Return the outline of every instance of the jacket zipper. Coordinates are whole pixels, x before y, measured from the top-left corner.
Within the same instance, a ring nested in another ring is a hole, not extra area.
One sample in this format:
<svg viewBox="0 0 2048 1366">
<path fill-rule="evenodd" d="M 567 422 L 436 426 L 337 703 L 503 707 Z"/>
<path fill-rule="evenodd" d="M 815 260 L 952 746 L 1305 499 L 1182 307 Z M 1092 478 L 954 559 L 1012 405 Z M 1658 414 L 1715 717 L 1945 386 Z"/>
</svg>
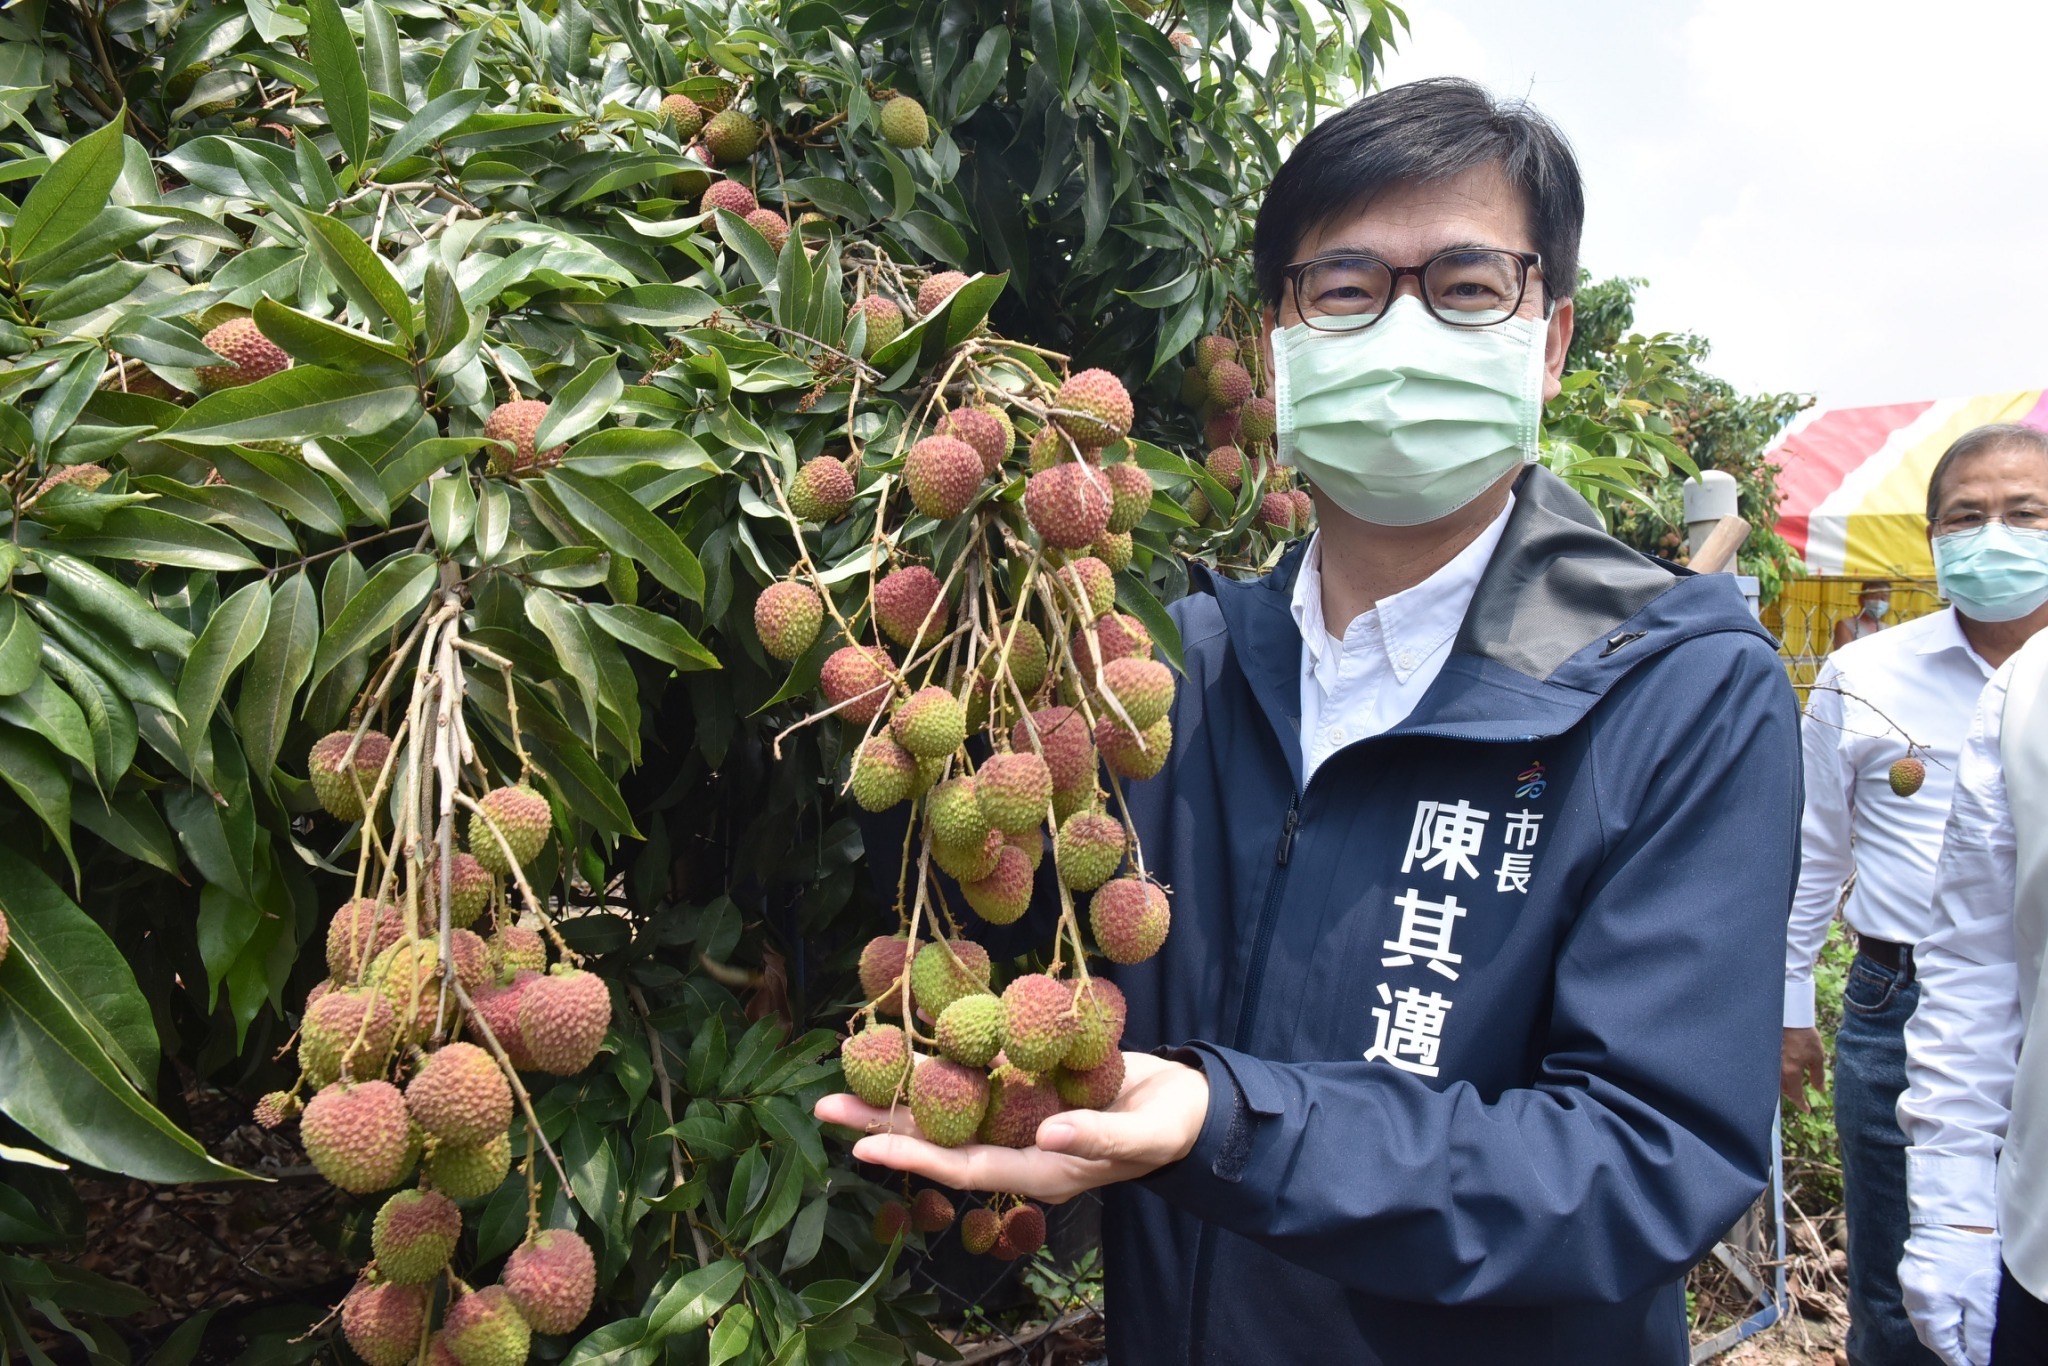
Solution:
<svg viewBox="0 0 2048 1366">
<path fill-rule="evenodd" d="M 1275 851 L 1276 872 L 1272 876 L 1261 912 L 1238 1019 L 1230 1047 L 1242 1051 L 1257 1019 L 1257 1007 L 1279 903 L 1300 822 L 1301 793 L 1297 792 L 1290 802 Z M 1206 1311 L 1213 1268 L 1214 1228 L 1203 1222 L 1198 1235 L 1190 1310 L 1188 1361 L 1198 1364 L 1206 1344 Z"/>
</svg>

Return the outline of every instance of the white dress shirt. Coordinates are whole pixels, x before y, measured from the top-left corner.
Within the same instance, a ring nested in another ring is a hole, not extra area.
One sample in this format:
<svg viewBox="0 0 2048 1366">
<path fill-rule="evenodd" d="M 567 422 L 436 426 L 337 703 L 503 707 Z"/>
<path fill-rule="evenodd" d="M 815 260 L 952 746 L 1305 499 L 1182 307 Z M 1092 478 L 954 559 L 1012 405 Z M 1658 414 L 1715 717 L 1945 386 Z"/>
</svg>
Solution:
<svg viewBox="0 0 2048 1366">
<path fill-rule="evenodd" d="M 1322 613 L 1320 532 L 1307 548 L 1293 591 L 1292 612 L 1303 639 L 1300 693 L 1304 785 L 1331 754 L 1347 745 L 1386 732 L 1405 719 L 1440 672 L 1485 569 L 1499 542 L 1516 499 L 1511 492 L 1501 512 L 1467 547 L 1421 583 L 1378 601 L 1335 636 L 1329 631 Z"/>
<path fill-rule="evenodd" d="M 1907 1151 L 1910 1222 L 1997 1228 L 1996 1168 L 2009 1122 L 2022 1027 L 2015 931 L 2016 845 L 2001 756 L 2002 720 L 2012 668 L 2010 660 L 1984 690 L 1960 762 L 1960 773 L 1940 861 L 1932 923 L 1915 956 L 1922 998 L 1906 1028 L 1908 1088 L 1898 1104 L 1898 1119 L 1910 1145 Z"/>
<path fill-rule="evenodd" d="M 1837 647 L 1824 664 L 1810 694 L 1801 737 L 1806 798 L 1801 825 L 1801 869 L 1787 928 L 1784 1024 L 1788 1029 L 1814 1025 L 1813 967 L 1845 884 L 1856 875 L 1843 917 L 1859 935 L 1916 945 L 1931 927 L 1936 864 L 1955 781 L 1957 759 L 1979 695 L 1992 671 L 1966 641 L 1952 607 Z M 1891 766 L 1907 755 L 1909 737 L 1926 770 L 1923 786 L 1912 797 L 1899 797 L 1888 785 Z"/>
</svg>

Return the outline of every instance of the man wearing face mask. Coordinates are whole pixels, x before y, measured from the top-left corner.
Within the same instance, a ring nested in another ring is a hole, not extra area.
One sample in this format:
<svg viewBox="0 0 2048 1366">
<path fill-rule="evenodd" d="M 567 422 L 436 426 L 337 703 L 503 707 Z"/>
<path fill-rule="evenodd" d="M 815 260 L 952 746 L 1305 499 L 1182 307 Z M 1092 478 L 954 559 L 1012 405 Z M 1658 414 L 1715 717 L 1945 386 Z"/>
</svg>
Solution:
<svg viewBox="0 0 2048 1366">
<path fill-rule="evenodd" d="M 1832 646 L 1836 648 L 1885 629 L 1884 619 L 1890 608 L 1890 583 L 1880 580 L 1869 580 L 1862 583 L 1859 598 L 1859 609 L 1856 615 L 1836 622 L 1832 634 Z"/>
<path fill-rule="evenodd" d="M 2048 622 L 2048 433 L 2004 425 L 1971 432 L 1944 456 L 1929 495 L 1939 581 L 1973 646 L 1998 669 L 1984 689 L 1955 767 L 1954 788 L 1922 940 L 1913 955 L 1919 1001 L 1904 1029 L 1900 1082 L 1910 1085 L 1898 1103 L 1911 1227 L 1897 1275 L 1913 1328 L 1941 1362 L 1956 1366 L 2048 1361 L 2048 1101 L 2048 1027 L 2043 1024 L 2044 943 L 2048 943 L 2048 848 L 2040 837 L 2048 791 L 2048 643 L 2038 637 Z"/>
<path fill-rule="evenodd" d="M 1928 531 L 1947 608 L 1843 646 L 1828 656 L 1811 690 L 1802 736 L 1805 787 L 1800 878 L 1787 932 L 1781 1085 L 1788 1101 L 1806 1109 L 1805 1087 L 1825 1085 L 1823 1047 L 1814 1023 L 1813 966 L 1838 904 L 1857 941 L 1835 1045 L 1834 1096 L 1845 1192 L 1850 1320 L 1847 1348 L 1852 1366 L 1933 1366 L 1935 1359 L 1916 1337 L 1902 1300 L 1897 1266 L 1908 1234 L 1906 1140 L 1894 1112 L 1906 1083 L 1904 1030 L 1921 996 L 1913 953 L 1933 924 L 1937 866 L 1962 746 L 1978 699 L 1993 671 L 2048 618 L 2028 573 L 2013 574 L 2016 545 L 2039 540 L 2027 510 L 2048 506 L 2048 438 L 2030 428 L 2000 425 L 1977 428 L 1956 440 L 1937 463 L 1927 488 Z M 1906 759 L 1918 763 L 1922 783 L 1904 795 L 1893 787 L 1893 767 Z"/>
<path fill-rule="evenodd" d="M 1127 999 L 1125 1088 L 1111 1109 L 1054 1115 L 1029 1149 L 932 1147 L 900 1118 L 833 1096 L 818 1113 L 868 1130 L 854 1154 L 948 1183 L 1057 1200 L 1103 1186 L 1110 1359 L 1119 1366 L 1191 1363 L 1684 1363 L 1683 1275 L 1761 1192 L 1769 1166 L 1782 933 L 1794 876 L 1798 791 L 1796 709 L 1774 649 L 1727 576 L 1696 576 L 1623 548 L 1575 493 L 1535 463 L 1543 398 L 1556 392 L 1570 337 L 1583 197 L 1571 150 L 1550 123 L 1465 81 L 1435 79 L 1373 94 L 1305 136 L 1270 187 L 1254 238 L 1283 455 L 1312 485 L 1321 531 L 1258 581 L 1206 577 L 1174 609 L 1187 659 L 1165 772 L 1126 791 L 1151 873 L 1173 893 L 1171 933 L 1155 958 L 1113 972 Z"/>
</svg>

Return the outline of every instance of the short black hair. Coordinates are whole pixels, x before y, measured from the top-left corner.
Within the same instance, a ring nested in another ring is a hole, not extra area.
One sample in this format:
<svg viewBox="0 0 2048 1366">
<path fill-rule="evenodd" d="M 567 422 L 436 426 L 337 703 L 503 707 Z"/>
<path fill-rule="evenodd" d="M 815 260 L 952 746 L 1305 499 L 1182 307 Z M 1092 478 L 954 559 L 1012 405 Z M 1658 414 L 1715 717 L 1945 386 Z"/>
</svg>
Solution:
<svg viewBox="0 0 2048 1366">
<path fill-rule="evenodd" d="M 1930 476 L 1927 489 L 1926 517 L 1930 525 L 1937 520 L 1942 489 L 1954 466 L 1977 455 L 2010 446 L 2030 449 L 2048 459 L 2048 432 L 2019 423 L 2000 423 L 1979 426 L 1958 437 L 1942 454 Z"/>
<path fill-rule="evenodd" d="M 1582 179 L 1570 145 L 1553 123 L 1522 101 L 1498 101 L 1477 83 L 1460 78 L 1435 78 L 1398 85 L 1368 96 L 1313 129 L 1295 148 L 1270 185 L 1258 215 L 1254 238 L 1254 270 L 1264 302 L 1278 308 L 1284 288 L 1283 271 L 1306 234 L 1333 216 L 1362 207 L 1391 184 L 1442 180 L 1483 164 L 1498 163 L 1508 181 L 1526 200 L 1534 247 L 1542 256 L 1545 291 L 1551 300 L 1570 296 L 1576 288 L 1584 203 Z"/>
</svg>

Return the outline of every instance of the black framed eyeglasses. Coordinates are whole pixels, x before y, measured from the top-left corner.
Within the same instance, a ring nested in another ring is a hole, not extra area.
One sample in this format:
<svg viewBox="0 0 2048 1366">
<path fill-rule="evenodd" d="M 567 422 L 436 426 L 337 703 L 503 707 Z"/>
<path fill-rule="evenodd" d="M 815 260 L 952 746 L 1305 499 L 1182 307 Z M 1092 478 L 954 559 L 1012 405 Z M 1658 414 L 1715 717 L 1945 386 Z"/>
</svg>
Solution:
<svg viewBox="0 0 2048 1366">
<path fill-rule="evenodd" d="M 1441 252 L 1417 265 L 1397 266 L 1370 254 L 1349 252 L 1328 254 L 1286 266 L 1282 273 L 1288 283 L 1297 315 L 1314 330 L 1347 331 L 1371 326 L 1385 314 L 1402 279 L 1411 276 L 1417 280 L 1421 302 L 1431 315 L 1450 326 L 1473 328 L 1495 326 L 1516 315 L 1525 296 L 1531 268 L 1541 265 L 1540 253 L 1488 248 L 1456 248 Z"/>
<path fill-rule="evenodd" d="M 2038 533 L 2048 530 L 2048 507 L 2037 505 L 2020 505 L 1995 514 L 1979 509 L 1964 509 L 1953 511 L 1938 518 L 1933 529 L 1936 537 L 1978 530 L 1992 523 L 2001 523 L 2012 530 Z"/>
</svg>

